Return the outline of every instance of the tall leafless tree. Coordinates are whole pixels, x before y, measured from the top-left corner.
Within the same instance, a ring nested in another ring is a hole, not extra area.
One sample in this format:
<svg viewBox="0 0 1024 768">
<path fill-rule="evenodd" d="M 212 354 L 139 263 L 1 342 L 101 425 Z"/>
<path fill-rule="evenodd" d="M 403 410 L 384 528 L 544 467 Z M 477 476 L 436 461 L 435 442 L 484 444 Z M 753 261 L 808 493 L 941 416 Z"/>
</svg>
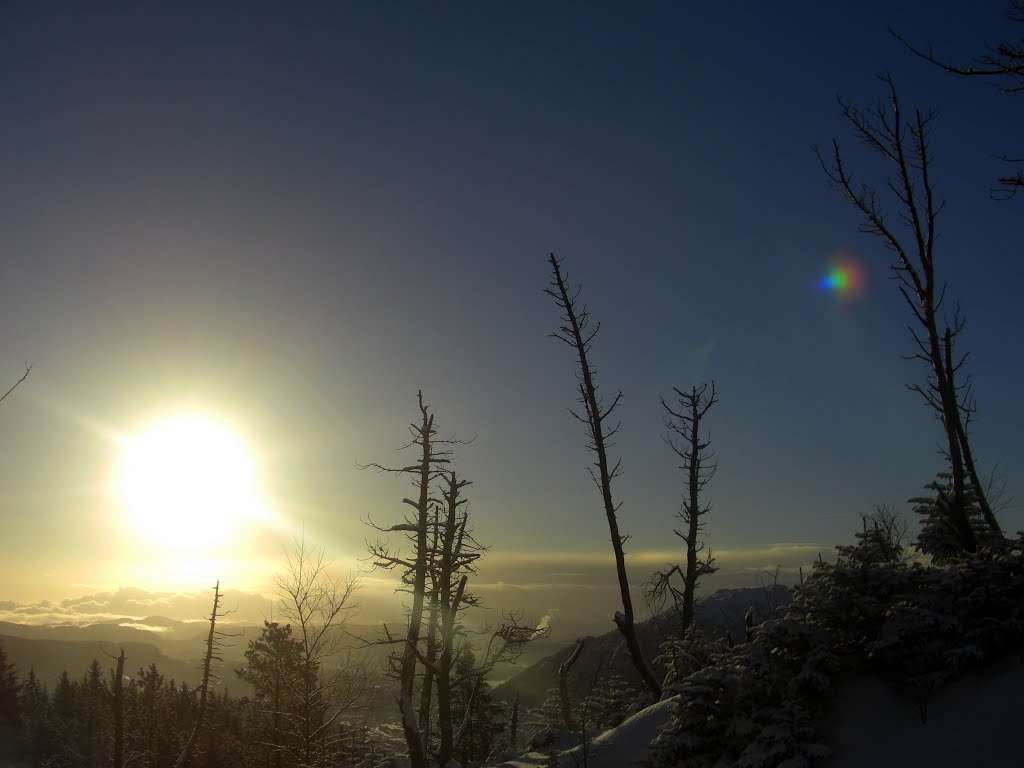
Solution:
<svg viewBox="0 0 1024 768">
<path fill-rule="evenodd" d="M 893 30 L 893 35 L 911 51 L 918 56 L 936 65 L 947 72 L 963 76 L 989 78 L 997 81 L 1002 92 L 1013 95 L 1024 92 L 1024 35 L 1015 40 L 1008 38 L 988 47 L 987 51 L 973 60 L 969 65 L 958 65 L 947 59 L 939 58 L 931 49 L 925 50 L 910 43 L 899 33 Z M 1024 185 L 1024 170 L 998 178 L 999 187 L 992 192 L 998 199 L 1007 199 L 1014 196 Z M 1012 23 L 1024 25 L 1024 0 L 1010 0 L 1010 6 L 1005 16 Z M 1006 162 L 1017 164 L 1024 163 L 1024 157 L 1004 156 Z"/>
<path fill-rule="evenodd" d="M 222 597 L 218 580 L 214 588 L 214 599 L 209 621 L 209 628 L 203 662 L 201 666 L 202 676 L 199 688 L 199 709 L 193 729 L 175 763 L 175 768 L 184 768 L 191 764 L 200 732 L 207 725 L 209 690 L 211 680 L 219 678 L 212 670 L 213 661 L 224 661 L 220 655 L 224 639 L 227 635 L 217 630 L 217 620 L 223 616 L 221 604 Z"/>
<path fill-rule="evenodd" d="M 577 727 L 573 715 L 573 711 L 569 692 L 568 675 L 572 667 L 579 658 L 584 647 L 584 638 L 578 638 L 575 647 L 568 657 L 558 667 L 559 693 L 559 702 L 560 714 L 563 728 L 569 731 L 575 731 Z"/>
<path fill-rule="evenodd" d="M 444 767 L 453 758 L 471 720 L 472 702 L 468 705 L 461 724 L 453 721 L 452 692 L 467 680 L 480 680 L 500 662 L 513 660 L 541 630 L 520 624 L 514 615 L 492 632 L 480 663 L 456 676 L 454 663 L 466 646 L 460 615 L 480 602 L 467 588 L 468 582 L 484 549 L 472 536 L 464 490 L 470 483 L 449 467 L 457 439 L 438 439 L 432 415 L 419 394 L 420 421 L 411 425 L 412 440 L 405 446 L 419 449 L 420 462 L 395 469 L 377 464 L 368 465 L 381 471 L 412 475 L 418 500 L 403 499 L 416 511 L 401 523 L 386 527 L 370 524 L 383 533 L 403 533 L 410 546 L 404 554 L 382 539 L 369 544 L 370 559 L 375 568 L 399 571 L 402 579 L 401 590 L 412 594 L 405 637 L 397 640 L 388 634 L 382 642 L 402 644 L 402 655 L 393 659 L 393 670 L 399 681 L 399 706 L 412 768 L 427 766 L 432 760 Z M 436 748 L 430 733 L 435 713 L 437 728 Z M 414 706 L 417 678 L 419 682 L 418 707 Z"/>
<path fill-rule="evenodd" d="M 619 532 L 617 513 L 621 505 L 613 500 L 612 480 L 621 474 L 621 459 L 611 464 L 607 450 L 619 425 L 610 426 L 610 420 L 622 398 L 621 390 L 609 403 L 599 396 L 595 370 L 590 359 L 590 351 L 601 324 L 591 325 L 588 307 L 576 305 L 581 289 L 570 292 L 559 262 L 552 252 L 549 259 L 553 277 L 545 292 L 553 298 L 562 313 L 562 325 L 551 336 L 569 345 L 577 355 L 578 400 L 583 405 L 583 415 L 570 408 L 570 414 L 584 425 L 588 438 L 587 447 L 596 455 L 596 463 L 587 468 L 599 491 L 610 532 L 623 611 L 615 613 L 614 620 L 624 638 L 632 661 L 646 688 L 656 699 L 660 698 L 661 688 L 641 648 L 636 634 L 632 602 L 625 562 L 624 543 L 628 537 Z"/>
<path fill-rule="evenodd" d="M 412 768 L 426 768 L 428 761 L 428 745 L 419 721 L 414 700 L 420 638 L 423 625 L 429 573 L 428 547 L 431 517 L 431 489 L 434 479 L 450 461 L 452 452 L 446 441 L 438 440 L 433 416 L 419 391 L 417 397 L 420 418 L 409 426 L 411 439 L 403 448 L 417 449 L 419 456 L 417 463 L 401 467 L 391 467 L 374 463 L 366 466 L 388 473 L 411 476 L 415 493 L 413 498 L 403 498 L 403 503 L 412 507 L 413 513 L 406 516 L 403 522 L 378 530 L 407 533 L 411 541 L 411 552 L 404 556 L 391 550 L 387 542 L 380 541 L 369 544 L 370 554 L 374 567 L 388 569 L 401 568 L 404 589 L 412 594 L 402 652 L 397 662 L 399 683 L 398 705 Z"/>
<path fill-rule="evenodd" d="M 283 677 L 288 699 L 296 704 L 280 713 L 288 729 L 298 738 L 296 748 L 283 747 L 298 764 L 312 768 L 330 764 L 332 751 L 341 737 L 335 726 L 341 716 L 359 704 L 368 689 L 368 674 L 364 665 L 352 659 L 343 648 L 345 626 L 358 607 L 354 600 L 358 578 L 342 579 L 331 575 L 323 547 L 310 548 L 302 537 L 286 555 L 286 569 L 275 579 L 281 615 L 290 623 L 299 646 L 302 669 L 300 675 Z"/>
<path fill-rule="evenodd" d="M 117 664 L 116 668 L 111 670 L 111 682 L 109 686 L 103 685 L 111 706 L 114 723 L 112 768 L 123 768 L 125 761 L 125 735 L 124 731 L 125 709 L 125 682 L 124 667 L 126 658 L 123 646 L 116 660 Z"/>
<path fill-rule="evenodd" d="M 2 395 L 0 395 L 0 403 L 10 395 L 11 395 L 18 386 L 26 380 L 31 370 L 31 366 L 27 364 L 24 374 Z"/>
<path fill-rule="evenodd" d="M 709 393 L 707 384 L 694 385 L 688 392 L 673 387 L 678 401 L 676 406 L 669 405 L 662 397 L 661 403 L 666 412 L 666 440 L 672 450 L 683 461 L 679 468 L 686 474 L 687 488 L 677 516 L 682 522 L 681 528 L 672 532 L 686 544 L 686 564 L 684 568 L 677 564 L 654 574 L 645 587 L 652 605 L 663 605 L 668 597 L 672 599 L 674 607 L 680 618 L 680 637 L 684 636 L 692 624 L 694 616 L 695 591 L 702 577 L 717 571 L 711 549 L 705 547 L 699 537 L 703 524 L 702 518 L 711 510 L 711 503 L 702 500 L 702 493 L 717 471 L 717 462 L 709 451 L 710 437 L 701 438 L 701 424 L 707 413 L 718 401 L 715 384 L 711 381 Z M 673 580 L 675 575 L 682 584 L 681 591 Z"/>
<path fill-rule="evenodd" d="M 860 230 L 878 237 L 897 255 L 891 271 L 914 320 L 909 327 L 917 351 L 908 357 L 923 362 L 929 371 L 926 383 L 907 386 L 922 397 L 942 424 L 945 440 L 944 448 L 953 482 L 948 503 L 949 519 L 965 551 L 975 551 L 977 544 L 966 506 L 968 481 L 987 525 L 998 535 L 1002 531 L 985 497 L 968 438 L 968 428 L 976 407 L 971 391 L 971 379 L 964 369 L 967 355 L 955 351 L 955 342 L 964 327 L 964 316 L 956 305 L 951 315 L 942 312 L 947 286 L 936 277 L 936 221 L 945 204 L 937 200 L 930 174 L 929 133 L 934 113 L 915 110 L 909 117 L 903 113 L 893 79 L 887 74 L 880 76 L 887 89 L 887 100 L 863 111 L 840 99 L 840 110 L 858 138 L 883 158 L 893 171 L 885 185 L 894 197 L 903 227 L 900 231 L 889 221 L 876 188 L 856 182 L 847 167 L 837 141 L 833 140 L 830 161 L 817 154 L 829 181 L 859 210 L 865 220 Z"/>
</svg>

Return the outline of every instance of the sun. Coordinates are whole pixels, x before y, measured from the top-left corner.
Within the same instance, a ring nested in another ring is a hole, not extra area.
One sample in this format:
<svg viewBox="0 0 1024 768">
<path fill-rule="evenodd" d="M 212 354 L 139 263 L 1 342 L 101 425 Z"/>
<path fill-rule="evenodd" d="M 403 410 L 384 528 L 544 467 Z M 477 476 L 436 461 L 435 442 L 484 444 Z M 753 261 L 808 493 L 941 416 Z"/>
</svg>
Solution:
<svg viewBox="0 0 1024 768">
<path fill-rule="evenodd" d="M 127 520 L 137 533 L 166 548 L 183 549 L 203 549 L 224 542 L 248 522 L 263 516 L 254 464 L 249 450 L 233 430 L 211 417 L 196 413 L 185 413 L 167 417 L 153 423 L 137 435 L 123 439 L 121 454 L 115 470 L 115 486 Z"/>
</svg>

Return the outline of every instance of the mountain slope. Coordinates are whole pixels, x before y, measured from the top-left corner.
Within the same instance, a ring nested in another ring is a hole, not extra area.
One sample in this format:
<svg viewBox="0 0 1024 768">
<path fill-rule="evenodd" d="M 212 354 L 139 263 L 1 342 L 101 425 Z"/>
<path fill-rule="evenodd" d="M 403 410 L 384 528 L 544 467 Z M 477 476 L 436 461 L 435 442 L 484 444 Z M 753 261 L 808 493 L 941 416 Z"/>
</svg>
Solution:
<svg viewBox="0 0 1024 768">
<path fill-rule="evenodd" d="M 779 584 L 774 594 L 763 588 L 735 589 L 722 589 L 697 603 L 696 623 L 708 636 L 719 637 L 729 633 L 736 641 L 741 641 L 744 634 L 744 615 L 752 605 L 762 618 L 767 612 L 770 603 L 782 607 L 790 602 L 789 588 Z M 613 672 L 639 687 L 639 678 L 626 652 L 626 648 L 618 629 L 597 637 L 584 637 L 584 649 L 568 675 L 570 688 L 576 691 L 587 692 L 599 676 Z M 511 701 L 518 690 L 522 706 L 537 707 L 543 702 L 547 691 L 558 685 L 558 667 L 573 652 L 573 643 L 532 665 L 495 688 L 494 695 L 500 700 Z M 646 656 L 653 661 L 661 654 L 661 643 L 677 634 L 678 622 L 674 616 L 664 616 L 637 623 L 638 638 Z"/>
</svg>

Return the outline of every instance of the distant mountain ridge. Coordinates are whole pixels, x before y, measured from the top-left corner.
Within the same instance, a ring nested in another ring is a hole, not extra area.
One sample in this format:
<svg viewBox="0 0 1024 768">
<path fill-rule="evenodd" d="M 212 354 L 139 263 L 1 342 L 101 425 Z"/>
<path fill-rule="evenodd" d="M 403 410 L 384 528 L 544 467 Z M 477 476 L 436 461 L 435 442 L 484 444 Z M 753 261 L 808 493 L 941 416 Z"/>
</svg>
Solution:
<svg viewBox="0 0 1024 768">
<path fill-rule="evenodd" d="M 738 643 L 744 639 L 744 616 L 752 606 L 761 619 L 765 616 L 771 603 L 782 608 L 791 601 L 790 589 L 783 584 L 771 588 L 762 587 L 720 590 L 698 602 L 696 616 L 697 625 L 710 637 L 724 637 L 728 632 Z M 571 669 L 568 678 L 570 687 L 577 691 L 587 692 L 598 676 L 612 672 L 639 687 L 640 681 L 619 631 L 615 629 L 597 637 L 586 637 L 581 655 Z M 576 643 L 571 643 L 553 654 L 537 662 L 495 687 L 494 697 L 510 702 L 518 692 L 521 704 L 533 708 L 543 703 L 548 690 L 558 685 L 558 667 L 573 651 Z M 638 638 L 645 655 L 653 662 L 661 653 L 661 644 L 676 635 L 679 625 L 677 616 L 665 614 L 636 624 Z"/>
<path fill-rule="evenodd" d="M 203 655 L 209 626 L 206 621 L 185 621 L 154 615 L 141 619 L 133 617 L 109 618 L 90 624 L 22 624 L 0 620 L 0 640 L 20 679 L 24 680 L 31 668 L 40 680 L 52 689 L 64 670 L 72 680 L 80 679 L 94 658 L 107 670 L 113 667 L 120 648 L 126 651 L 125 675 L 135 677 L 139 670 L 155 663 L 166 680 L 196 685 L 200 678 L 199 666 Z M 219 624 L 229 635 L 222 651 L 223 662 L 215 664 L 214 672 L 221 678 L 216 684 L 236 695 L 249 695 L 252 688 L 235 674 L 235 670 L 246 665 L 245 654 L 249 641 L 259 636 L 263 625 L 225 623 Z M 355 655 L 369 656 L 376 663 L 375 657 L 386 654 L 387 648 L 371 646 L 354 651 Z M 376 626 L 351 625 L 350 632 L 372 638 L 378 631 Z"/>
<path fill-rule="evenodd" d="M 113 667 L 119 651 L 123 649 L 126 656 L 125 674 L 133 678 L 140 668 L 148 668 L 153 662 L 168 681 L 173 677 L 177 683 L 184 681 L 192 684 L 198 681 L 199 673 L 196 665 L 166 656 L 152 644 L 139 642 L 114 642 L 96 639 L 80 640 L 62 640 L 43 637 L 22 637 L 0 633 L 0 641 L 10 662 L 14 664 L 19 678 L 24 680 L 32 669 L 40 681 L 51 689 L 56 685 L 62 672 L 66 671 L 71 680 L 79 680 L 93 660 L 98 660 L 105 670 Z"/>
</svg>

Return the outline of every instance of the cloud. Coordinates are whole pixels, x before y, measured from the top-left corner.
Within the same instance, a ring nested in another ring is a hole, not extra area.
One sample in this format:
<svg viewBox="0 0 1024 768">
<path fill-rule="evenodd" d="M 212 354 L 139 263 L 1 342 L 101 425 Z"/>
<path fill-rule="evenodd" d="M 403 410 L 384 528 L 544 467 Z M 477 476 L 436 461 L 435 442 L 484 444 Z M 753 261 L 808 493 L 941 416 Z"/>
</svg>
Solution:
<svg viewBox="0 0 1024 768">
<path fill-rule="evenodd" d="M 512 611 L 523 614 L 567 637 L 612 630 L 611 616 L 620 604 L 613 556 L 610 550 L 598 552 L 492 552 L 481 561 L 479 577 L 470 580 L 470 589 L 481 598 L 483 608 L 468 615 L 471 622 L 493 623 Z M 103 589 L 58 602 L 42 601 L 31 603 L 0 601 L 0 620 L 26 624 L 62 624 L 85 625 L 112 621 L 132 625 L 148 625 L 146 617 L 159 616 L 181 621 L 204 622 L 210 611 L 211 591 L 168 592 L 126 587 L 111 590 Z M 704 591 L 711 592 L 720 588 L 757 587 L 780 564 L 783 583 L 794 583 L 800 565 L 806 568 L 821 554 L 833 553 L 832 546 L 806 542 L 782 542 L 754 548 L 725 548 L 713 550 L 721 570 L 704 580 Z M 397 575 L 379 572 L 362 576 L 355 598 L 362 608 L 352 619 L 359 624 L 402 622 L 402 605 L 409 597 L 395 591 L 400 585 Z M 225 589 L 223 606 L 229 611 L 224 623 L 260 624 L 264 620 L 281 616 L 274 597 Z M 641 613 L 640 585 L 657 568 L 682 559 L 682 550 L 637 550 L 626 554 L 635 607 Z"/>
<path fill-rule="evenodd" d="M 180 621 L 203 621 L 209 614 L 212 598 L 211 590 L 196 592 L 154 592 L 130 587 L 107 592 L 102 592 L 63 600 L 57 604 L 47 600 L 30 603 L 11 601 L 0 602 L 0 621 L 34 624 L 62 624 L 85 625 L 122 619 L 131 626 L 154 614 Z M 270 600 L 261 595 L 226 589 L 222 594 L 222 604 L 226 609 L 225 623 L 260 623 L 269 612 Z"/>
<path fill-rule="evenodd" d="M 481 581 L 471 582 L 475 589 L 493 591 L 560 589 L 590 590 L 603 589 L 616 584 L 614 559 L 610 549 L 606 552 L 518 552 L 490 553 L 481 563 Z M 795 574 L 801 566 L 810 566 L 820 555 L 832 554 L 833 546 L 809 542 L 780 542 L 759 547 L 743 548 L 715 548 L 713 552 L 720 571 L 707 582 L 712 588 L 749 586 L 758 584 L 757 578 L 764 570 L 773 571 L 779 565 L 783 574 Z M 639 550 L 627 553 L 626 558 L 631 580 L 646 578 L 648 574 L 668 563 L 680 562 L 684 557 L 683 549 L 675 548 L 663 550 Z"/>
<path fill-rule="evenodd" d="M 545 630 L 550 629 L 551 624 L 556 614 L 561 610 L 558 608 L 548 608 L 546 613 L 540 618 L 536 625 L 538 630 Z"/>
<path fill-rule="evenodd" d="M 139 622 L 122 622 L 118 626 L 159 633 L 170 631 L 169 628 L 165 626 L 155 625 L 151 625 Z"/>
</svg>

